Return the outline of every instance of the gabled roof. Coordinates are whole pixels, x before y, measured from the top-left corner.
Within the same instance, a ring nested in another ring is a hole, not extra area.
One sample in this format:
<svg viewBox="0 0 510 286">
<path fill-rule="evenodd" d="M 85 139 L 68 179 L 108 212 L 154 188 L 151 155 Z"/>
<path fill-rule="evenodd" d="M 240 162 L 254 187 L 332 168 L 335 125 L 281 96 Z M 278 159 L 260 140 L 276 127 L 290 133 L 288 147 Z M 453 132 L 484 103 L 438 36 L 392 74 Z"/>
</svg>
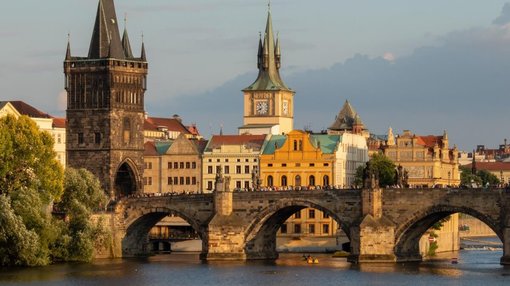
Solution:
<svg viewBox="0 0 510 286">
<path fill-rule="evenodd" d="M 144 144 L 144 156 L 159 156 L 159 155 L 155 147 L 155 145 L 153 141 L 149 141 L 145 143 Z"/>
<path fill-rule="evenodd" d="M 425 146 L 431 148 L 433 148 L 436 144 L 440 147 L 442 146 L 442 142 L 443 136 L 439 136 L 429 135 L 427 136 L 418 136 L 416 137 L 417 139 L 416 143 L 420 145 Z"/>
<path fill-rule="evenodd" d="M 114 2 L 113 0 L 99 0 L 96 18 L 92 37 L 90 45 L 88 58 L 91 59 L 110 58 L 121 59 L 125 59 L 125 55 L 120 36 L 116 14 Z"/>
<path fill-rule="evenodd" d="M 22 101 L 6 101 L 5 103 L 9 102 L 21 115 L 25 115 L 32 118 L 53 118 L 49 114 L 45 113 L 30 105 Z"/>
<path fill-rule="evenodd" d="M 149 117 L 145 119 L 144 125 L 144 129 L 146 130 L 159 131 L 158 127 L 164 127 L 168 129 L 170 131 L 179 132 L 182 134 L 191 134 L 187 127 L 183 125 L 181 121 L 179 119 L 173 118 L 165 118 Z"/>
<path fill-rule="evenodd" d="M 283 135 L 272 135 L 269 140 L 265 143 L 264 149 L 262 153 L 263 154 L 267 155 L 268 154 L 274 154 L 276 150 L 282 147 L 285 143 L 287 139 L 287 136 Z"/>
<path fill-rule="evenodd" d="M 206 147 L 204 151 L 206 152 L 211 151 L 214 149 L 219 148 L 223 145 L 244 145 L 256 151 L 261 149 L 266 137 L 265 135 L 214 135 L 209 142 Z"/>
</svg>

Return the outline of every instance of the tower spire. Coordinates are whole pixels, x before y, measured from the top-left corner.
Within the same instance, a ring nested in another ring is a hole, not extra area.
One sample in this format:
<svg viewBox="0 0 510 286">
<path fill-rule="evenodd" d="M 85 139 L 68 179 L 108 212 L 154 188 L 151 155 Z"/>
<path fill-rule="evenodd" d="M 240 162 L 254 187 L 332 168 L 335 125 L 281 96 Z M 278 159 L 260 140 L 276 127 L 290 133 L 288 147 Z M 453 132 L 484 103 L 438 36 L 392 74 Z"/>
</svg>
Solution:
<svg viewBox="0 0 510 286">
<path fill-rule="evenodd" d="M 127 30 L 127 14 L 126 12 L 124 19 L 124 30 L 122 38 L 122 45 L 124 52 L 125 57 L 129 59 L 129 58 L 133 58 L 133 55 L 131 47 Z"/>
<path fill-rule="evenodd" d="M 96 59 L 109 57 L 119 59 L 125 59 L 124 51 L 122 45 L 117 20 L 114 3 L 114 0 L 99 0 L 96 18 L 93 32 L 90 45 L 88 59 Z"/>
<path fill-rule="evenodd" d="M 144 36 L 142 32 L 141 38 L 142 36 L 142 41 L 141 54 L 141 58 L 144 62 L 145 61 L 147 60 L 145 48 L 144 41 Z"/>
</svg>

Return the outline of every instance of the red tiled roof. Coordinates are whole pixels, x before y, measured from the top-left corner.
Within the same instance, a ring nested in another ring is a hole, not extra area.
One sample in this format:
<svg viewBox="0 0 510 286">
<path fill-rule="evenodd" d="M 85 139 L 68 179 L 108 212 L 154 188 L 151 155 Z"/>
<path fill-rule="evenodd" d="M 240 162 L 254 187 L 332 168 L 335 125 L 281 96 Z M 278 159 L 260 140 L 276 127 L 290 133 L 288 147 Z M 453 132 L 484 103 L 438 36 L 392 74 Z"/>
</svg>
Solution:
<svg viewBox="0 0 510 286">
<path fill-rule="evenodd" d="M 443 136 L 438 136 L 430 135 L 428 136 L 417 136 L 417 144 L 431 148 L 437 143 L 439 147 L 440 146 L 441 148 L 442 140 Z"/>
<path fill-rule="evenodd" d="M 212 149 L 217 148 L 223 145 L 248 145 L 253 148 L 257 149 L 261 148 L 265 140 L 266 136 L 264 135 L 214 135 L 209 142 L 208 149 Z"/>
<path fill-rule="evenodd" d="M 198 129 L 194 123 L 193 125 L 189 126 L 187 126 L 188 131 L 193 135 L 196 136 L 200 136 L 200 134 L 198 130 Z"/>
<path fill-rule="evenodd" d="M 159 156 L 159 155 L 156 149 L 154 142 L 150 141 L 149 141 L 144 144 L 144 156 Z"/>
<path fill-rule="evenodd" d="M 22 101 L 9 101 L 13 106 L 20 114 L 28 116 L 32 118 L 52 118 L 49 114 L 45 113 L 26 103 Z"/>
<path fill-rule="evenodd" d="M 194 142 L 200 154 L 202 154 L 206 147 L 207 147 L 207 143 L 210 141 L 207 140 L 194 140 Z"/>
<path fill-rule="evenodd" d="M 184 126 L 180 120 L 173 118 L 163 118 L 149 117 L 145 119 L 144 125 L 144 129 L 146 130 L 150 130 L 157 131 L 159 126 L 160 127 L 164 127 L 168 129 L 170 131 L 179 132 L 183 134 L 190 134 L 190 131 Z"/>
<path fill-rule="evenodd" d="M 55 118 L 57 117 L 53 118 L 53 127 L 56 128 L 66 128 L 66 119 L 64 118 Z"/>
<path fill-rule="evenodd" d="M 476 166 L 477 170 L 497 171 L 510 171 L 510 162 L 476 162 Z M 470 169 L 472 166 L 472 164 L 469 164 L 465 166 Z"/>
</svg>

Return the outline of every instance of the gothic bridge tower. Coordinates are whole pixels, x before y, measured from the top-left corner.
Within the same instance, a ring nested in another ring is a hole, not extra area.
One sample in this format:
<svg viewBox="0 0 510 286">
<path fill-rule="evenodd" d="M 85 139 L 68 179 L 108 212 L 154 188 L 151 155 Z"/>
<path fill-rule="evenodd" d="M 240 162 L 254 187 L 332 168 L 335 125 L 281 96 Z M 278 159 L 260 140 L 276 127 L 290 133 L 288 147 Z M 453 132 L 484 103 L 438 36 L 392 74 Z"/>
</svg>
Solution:
<svg viewBox="0 0 510 286">
<path fill-rule="evenodd" d="M 267 134 L 276 134 L 287 133 L 293 130 L 294 107 L 293 100 L 295 92 L 284 83 L 280 75 L 281 59 L 281 50 L 279 37 L 275 39 L 273 31 L 271 12 L 269 8 L 264 39 L 259 38 L 258 59 L 257 65 L 259 70 L 258 76 L 253 84 L 243 90 L 244 96 L 244 125 L 238 129 L 240 134 L 249 133 L 254 135 Z"/>
<path fill-rule="evenodd" d="M 133 57 L 126 28 L 121 39 L 113 0 L 99 0 L 96 19 L 89 50 L 88 57 L 71 57 L 70 45 L 68 42 L 66 57 L 64 62 L 65 86 L 67 93 L 67 139 L 66 143 L 67 161 L 70 167 L 87 169 L 96 175 L 112 199 L 143 191 L 143 160 L 144 94 L 146 90 L 148 66 L 143 42 L 140 57 Z"/>
</svg>

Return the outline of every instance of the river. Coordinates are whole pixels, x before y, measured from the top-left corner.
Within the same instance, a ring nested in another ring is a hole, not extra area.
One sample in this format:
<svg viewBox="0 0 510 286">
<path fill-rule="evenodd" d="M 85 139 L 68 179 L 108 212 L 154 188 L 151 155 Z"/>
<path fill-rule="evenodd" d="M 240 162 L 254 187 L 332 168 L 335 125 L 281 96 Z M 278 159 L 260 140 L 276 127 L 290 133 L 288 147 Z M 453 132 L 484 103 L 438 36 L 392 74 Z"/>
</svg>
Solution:
<svg viewBox="0 0 510 286">
<path fill-rule="evenodd" d="M 326 254 L 317 255 L 320 264 L 308 265 L 303 261 L 300 254 L 283 253 L 278 260 L 270 262 L 257 261 L 253 262 L 221 262 L 203 263 L 199 261 L 198 254 L 184 253 L 176 253 L 140 259 L 99 260 L 91 264 L 75 264 L 69 263 L 37 268 L 9 269 L 0 269 L 0 285 L 106 285 L 110 286 L 147 285 L 177 285 L 181 286 L 192 285 L 262 285 L 266 286 L 279 285 L 304 285 L 308 286 L 341 285 L 500 285 L 510 285 L 510 266 L 500 266 L 499 260 L 502 255 L 501 250 L 492 251 L 484 250 L 464 250 L 459 252 L 440 254 L 433 260 L 420 263 L 378 264 L 354 265 L 346 262 L 345 258 L 334 258 Z M 451 263 L 453 257 L 458 258 L 458 264 Z"/>
</svg>

